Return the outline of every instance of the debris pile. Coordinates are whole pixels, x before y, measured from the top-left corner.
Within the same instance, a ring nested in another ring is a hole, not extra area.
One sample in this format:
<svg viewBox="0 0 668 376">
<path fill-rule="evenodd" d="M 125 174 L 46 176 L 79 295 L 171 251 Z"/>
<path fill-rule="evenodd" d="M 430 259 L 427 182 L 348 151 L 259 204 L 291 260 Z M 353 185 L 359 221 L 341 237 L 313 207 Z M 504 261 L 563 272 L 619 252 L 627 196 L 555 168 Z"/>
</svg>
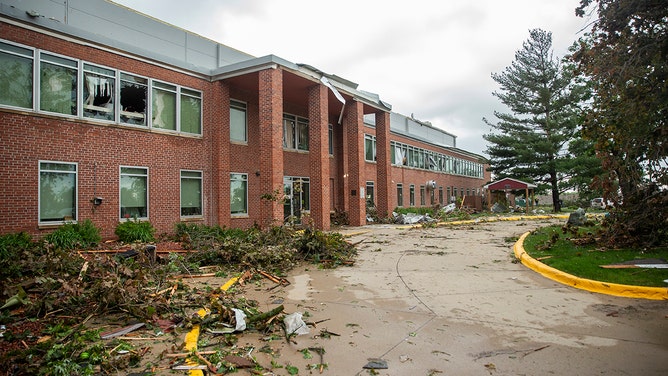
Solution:
<svg viewBox="0 0 668 376">
<path fill-rule="evenodd" d="M 338 234 L 309 229 L 302 230 L 286 227 L 242 230 L 184 224 L 177 229 L 178 238 L 153 245 L 140 243 L 122 244 L 103 243 L 96 249 L 64 250 L 45 242 L 33 242 L 24 236 L 0 236 L 0 252 L 4 261 L 11 260 L 12 267 L 0 271 L 0 277 L 4 282 L 0 292 L 0 367 L 10 374 L 41 374 L 64 375 L 115 374 L 139 369 L 149 374 L 168 369 L 205 369 L 214 374 L 222 374 L 246 367 L 261 369 L 272 365 L 258 364 L 251 355 L 252 350 L 272 352 L 270 341 L 291 341 L 307 327 L 292 331 L 283 319 L 290 317 L 280 303 L 262 313 L 257 302 L 243 296 L 243 286 L 257 286 L 262 281 L 271 281 L 272 289 L 289 285 L 283 274 L 301 262 L 311 262 L 327 268 L 353 264 L 356 253 L 355 247 Z M 256 333 L 267 342 L 261 349 L 237 345 L 238 337 L 244 333 Z M 215 344 L 213 352 L 207 348 L 187 347 L 187 336 L 198 327 L 195 344 L 204 340 Z M 227 279 L 229 283 L 214 289 L 207 283 Z M 321 361 L 320 370 L 327 369 Z"/>
</svg>

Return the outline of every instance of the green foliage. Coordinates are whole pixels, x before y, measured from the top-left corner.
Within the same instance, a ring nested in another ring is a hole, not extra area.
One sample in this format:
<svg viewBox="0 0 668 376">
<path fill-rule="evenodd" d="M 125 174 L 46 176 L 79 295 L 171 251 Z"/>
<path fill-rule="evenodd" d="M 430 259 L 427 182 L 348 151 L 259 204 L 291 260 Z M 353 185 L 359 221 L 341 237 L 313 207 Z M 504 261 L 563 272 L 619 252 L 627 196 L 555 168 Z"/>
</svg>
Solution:
<svg viewBox="0 0 668 376">
<path fill-rule="evenodd" d="M 668 174 L 666 138 L 668 131 L 668 86 L 665 81 L 668 74 L 667 48 L 668 44 L 668 29 L 666 25 L 668 10 L 665 1 L 601 0 L 582 0 L 575 12 L 580 16 L 593 18 L 591 32 L 581 39 L 572 57 L 581 71 L 591 83 L 596 93 L 584 122 L 583 134 L 595 143 L 597 155 L 601 158 L 604 171 L 595 182 L 597 188 L 604 191 L 603 197 L 616 201 L 621 194 L 623 200 L 611 222 L 606 236 L 612 243 L 642 246 L 668 245 L 668 233 L 663 229 L 668 218 Z M 590 15 L 590 6 L 596 14 Z"/>
<path fill-rule="evenodd" d="M 57 249 L 69 250 L 94 247 L 102 240 L 98 229 L 89 218 L 84 221 L 79 223 L 66 223 L 51 233 L 45 236 L 44 239 L 48 244 Z"/>
<path fill-rule="evenodd" d="M 20 233 L 8 234 L 0 236 L 0 279 L 22 276 L 22 269 L 19 262 L 22 258 L 22 254 L 25 252 L 30 252 L 35 246 L 30 235 L 24 232 L 20 232 Z"/>
<path fill-rule="evenodd" d="M 509 109 L 510 113 L 495 112 L 496 123 L 483 119 L 494 131 L 483 136 L 489 143 L 487 152 L 490 156 L 490 169 L 498 178 L 511 177 L 538 184 L 538 190 L 549 189 L 552 193 L 554 210 L 560 212 L 559 193 L 567 188 L 569 183 L 570 168 L 577 164 L 574 160 L 580 158 L 580 154 L 570 154 L 568 150 L 569 143 L 576 138 L 576 132 L 580 119 L 580 104 L 587 96 L 587 87 L 576 80 L 572 69 L 552 57 L 552 37 L 551 33 L 538 29 L 530 30 L 530 38 L 524 42 L 522 49 L 516 52 L 515 61 L 501 73 L 495 73 L 491 76 L 500 86 L 500 90 L 493 93 Z"/>
<path fill-rule="evenodd" d="M 154 234 L 156 230 L 149 221 L 142 221 L 136 218 L 134 219 L 128 219 L 120 222 L 115 229 L 115 233 L 119 238 L 120 241 L 128 243 L 135 242 L 149 243 L 155 241 Z"/>
</svg>

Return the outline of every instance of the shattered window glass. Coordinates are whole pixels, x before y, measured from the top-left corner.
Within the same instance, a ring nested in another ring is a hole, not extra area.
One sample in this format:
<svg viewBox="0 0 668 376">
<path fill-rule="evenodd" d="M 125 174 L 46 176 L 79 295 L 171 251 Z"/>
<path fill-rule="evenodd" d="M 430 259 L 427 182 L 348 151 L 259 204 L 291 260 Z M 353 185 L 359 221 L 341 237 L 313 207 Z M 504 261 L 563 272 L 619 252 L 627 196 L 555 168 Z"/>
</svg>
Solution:
<svg viewBox="0 0 668 376">
<path fill-rule="evenodd" d="M 121 74 L 120 89 L 120 101 L 121 105 L 120 118 L 121 122 L 126 124 L 146 126 L 147 101 L 148 89 L 148 79 L 127 74 Z"/>
<path fill-rule="evenodd" d="M 176 131 L 176 86 L 158 82 L 153 82 L 152 93 L 152 127 L 156 128 Z"/>
<path fill-rule="evenodd" d="M 115 71 L 108 69 L 87 64 L 84 64 L 84 79 L 83 102 L 84 116 L 90 118 L 105 120 L 114 120 Z"/>
</svg>

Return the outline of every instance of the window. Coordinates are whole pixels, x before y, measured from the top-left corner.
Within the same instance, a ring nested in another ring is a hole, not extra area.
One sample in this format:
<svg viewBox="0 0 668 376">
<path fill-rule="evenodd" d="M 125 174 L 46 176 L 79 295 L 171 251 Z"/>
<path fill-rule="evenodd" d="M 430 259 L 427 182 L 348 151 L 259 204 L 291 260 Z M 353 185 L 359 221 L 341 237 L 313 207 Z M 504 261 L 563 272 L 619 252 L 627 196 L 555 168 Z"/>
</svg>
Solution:
<svg viewBox="0 0 668 376">
<path fill-rule="evenodd" d="M 443 186 L 439 187 L 438 200 L 439 198 L 439 204 L 443 205 L 444 203 L 444 197 Z"/>
<path fill-rule="evenodd" d="M 180 93 L 180 131 L 186 133 L 197 134 L 201 134 L 201 119 L 202 115 L 201 110 L 202 107 L 201 102 L 201 93 L 189 89 L 181 88 Z"/>
<path fill-rule="evenodd" d="M 121 106 L 120 113 L 120 121 L 125 124 L 147 126 L 146 117 L 147 111 L 148 80 L 143 78 L 127 74 L 121 72 L 120 89 L 120 102 Z"/>
<path fill-rule="evenodd" d="M 426 204 L 426 200 L 425 187 L 426 186 L 422 185 L 420 187 L 420 204 L 421 206 L 425 206 Z"/>
<path fill-rule="evenodd" d="M 248 214 L 248 203 L 247 199 L 248 187 L 247 182 L 248 184 L 247 174 L 232 173 L 230 174 L 231 186 L 231 193 L 230 197 L 231 201 L 231 215 L 239 215 Z"/>
<path fill-rule="evenodd" d="M 409 205 L 412 206 L 410 207 L 415 206 L 415 187 L 412 183 L 409 187 Z"/>
<path fill-rule="evenodd" d="M 139 218 L 144 219 L 148 218 L 148 169 L 141 167 L 120 167 L 120 218 Z"/>
<path fill-rule="evenodd" d="M 180 183 L 181 199 L 180 197 L 181 216 L 202 216 L 202 171 L 190 171 L 182 170 L 180 176 Z"/>
<path fill-rule="evenodd" d="M 230 138 L 232 141 L 247 142 L 247 108 L 245 103 L 237 101 L 232 100 L 230 103 Z"/>
<path fill-rule="evenodd" d="M 397 184 L 397 206 L 402 207 L 403 205 L 403 185 L 401 184 Z"/>
<path fill-rule="evenodd" d="M 366 184 L 366 201 L 367 207 L 375 207 L 375 201 L 374 182 L 372 181 L 367 181 Z"/>
<path fill-rule="evenodd" d="M 78 65 L 77 61 L 63 58 L 42 53 L 40 56 L 40 110 L 44 111 L 69 115 L 77 115 L 77 85 Z"/>
<path fill-rule="evenodd" d="M 152 127 L 169 130 L 176 130 L 176 86 L 159 82 L 153 82 L 152 93 L 153 98 L 152 103 Z"/>
<path fill-rule="evenodd" d="M 365 142 L 365 160 L 373 162 L 376 161 L 376 140 L 374 136 L 370 135 L 366 135 L 364 136 Z"/>
<path fill-rule="evenodd" d="M 77 163 L 39 161 L 39 223 L 62 223 L 65 221 L 72 221 L 77 219 Z"/>
<path fill-rule="evenodd" d="M 328 127 L 328 145 L 329 155 L 333 155 L 334 154 L 333 151 L 333 128 L 332 124 L 329 124 Z"/>
<path fill-rule="evenodd" d="M 84 64 L 84 71 L 83 75 L 84 79 L 83 102 L 84 116 L 90 118 L 106 120 L 114 120 L 115 86 L 115 71 L 89 64 Z"/>
<path fill-rule="evenodd" d="M 305 151 L 309 150 L 308 141 L 309 136 L 308 127 L 309 124 L 307 119 L 285 114 L 283 118 L 283 147 L 289 149 L 303 150 Z"/>
<path fill-rule="evenodd" d="M 0 105 L 3 105 L 33 109 L 33 51 L 29 49 L 20 47 L 13 45 L 0 42 Z"/>
</svg>

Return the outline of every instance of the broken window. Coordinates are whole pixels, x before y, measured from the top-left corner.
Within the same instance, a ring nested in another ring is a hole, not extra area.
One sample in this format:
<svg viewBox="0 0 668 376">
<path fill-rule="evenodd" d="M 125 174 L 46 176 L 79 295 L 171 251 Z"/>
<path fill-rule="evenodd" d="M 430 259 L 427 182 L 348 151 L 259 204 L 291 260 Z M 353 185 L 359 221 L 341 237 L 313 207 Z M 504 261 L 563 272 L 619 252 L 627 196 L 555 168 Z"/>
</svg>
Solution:
<svg viewBox="0 0 668 376">
<path fill-rule="evenodd" d="M 144 78 L 122 73 L 120 83 L 120 101 L 121 105 L 120 118 L 121 122 L 126 124 L 146 126 L 146 112 L 147 106 L 148 80 Z"/>
<path fill-rule="evenodd" d="M 105 120 L 114 120 L 115 71 L 108 69 L 91 65 L 92 64 L 84 64 L 84 79 L 83 102 L 84 116 L 91 118 Z"/>
<path fill-rule="evenodd" d="M 157 128 L 176 131 L 176 86 L 158 82 L 153 82 L 152 93 L 152 127 Z"/>
<path fill-rule="evenodd" d="M 230 139 L 233 141 L 243 142 L 247 142 L 247 107 L 245 103 L 233 100 L 230 100 Z"/>
<path fill-rule="evenodd" d="M 53 162 L 44 161 L 39 163 L 39 223 L 61 223 L 65 221 L 72 221 L 77 219 L 77 163 Z"/>
<path fill-rule="evenodd" d="M 40 57 L 40 110 L 45 111 L 69 115 L 77 115 L 77 78 L 78 66 L 77 61 L 42 53 Z"/>
<path fill-rule="evenodd" d="M 33 109 L 33 51 L 29 49 L 20 47 L 10 44 L 0 42 L 0 105 L 3 105 Z"/>
<path fill-rule="evenodd" d="M 137 218 L 144 219 L 148 218 L 148 169 L 141 167 L 120 167 L 120 218 Z"/>
<path fill-rule="evenodd" d="M 181 88 L 180 103 L 180 131 L 182 132 L 194 134 L 201 134 L 201 93 L 196 91 L 183 88 Z"/>
<path fill-rule="evenodd" d="M 231 215 L 243 215 L 248 214 L 248 178 L 247 174 L 231 173 L 230 176 L 230 182 L 231 192 L 230 197 L 231 201 L 230 203 Z"/>
<path fill-rule="evenodd" d="M 181 179 L 180 183 L 181 187 L 181 216 L 202 216 L 202 171 L 181 171 Z"/>
</svg>

